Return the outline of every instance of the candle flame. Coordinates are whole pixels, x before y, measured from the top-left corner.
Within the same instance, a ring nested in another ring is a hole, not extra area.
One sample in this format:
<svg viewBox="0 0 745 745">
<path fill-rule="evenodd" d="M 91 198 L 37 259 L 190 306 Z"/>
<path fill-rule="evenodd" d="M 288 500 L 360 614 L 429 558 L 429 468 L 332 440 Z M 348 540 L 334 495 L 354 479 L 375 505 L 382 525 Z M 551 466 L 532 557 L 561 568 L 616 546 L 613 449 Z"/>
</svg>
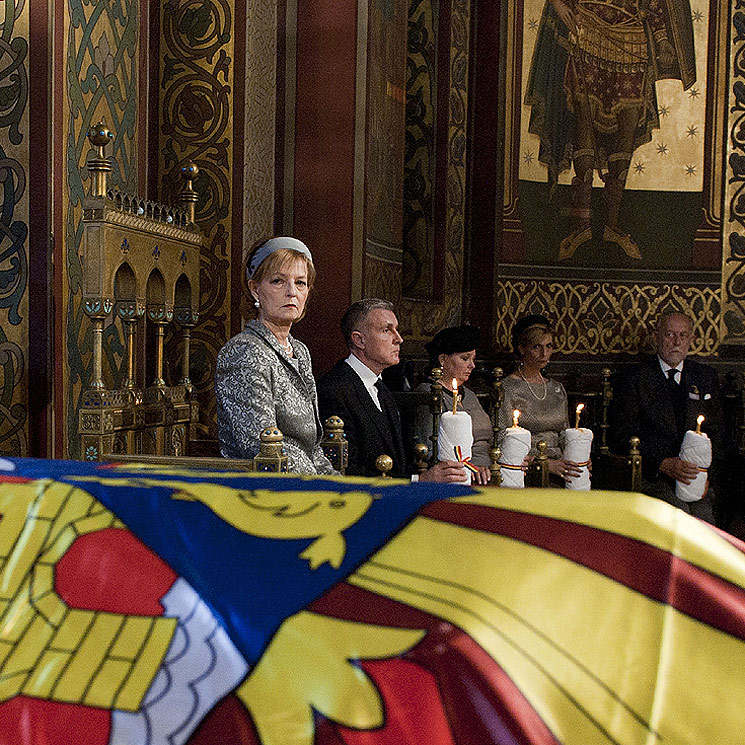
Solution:
<svg viewBox="0 0 745 745">
<path fill-rule="evenodd" d="M 514 410 L 513 411 L 513 425 L 514 427 L 518 427 L 518 421 L 521 413 L 520 410 L 516 409 Z"/>
<path fill-rule="evenodd" d="M 696 434 L 701 434 L 701 425 L 703 422 L 705 418 L 702 414 L 697 417 L 697 421 Z"/>
<path fill-rule="evenodd" d="M 453 378 L 452 382 L 453 400 L 453 407 L 452 412 L 454 415 L 457 413 L 458 395 L 457 379 Z"/>
<path fill-rule="evenodd" d="M 584 409 L 585 405 L 584 403 L 581 403 L 577 405 L 576 409 L 576 413 L 578 414 Z"/>
<path fill-rule="evenodd" d="M 452 389 L 453 391 L 457 391 L 457 379 L 455 378 L 453 378 L 452 383 Z"/>
</svg>

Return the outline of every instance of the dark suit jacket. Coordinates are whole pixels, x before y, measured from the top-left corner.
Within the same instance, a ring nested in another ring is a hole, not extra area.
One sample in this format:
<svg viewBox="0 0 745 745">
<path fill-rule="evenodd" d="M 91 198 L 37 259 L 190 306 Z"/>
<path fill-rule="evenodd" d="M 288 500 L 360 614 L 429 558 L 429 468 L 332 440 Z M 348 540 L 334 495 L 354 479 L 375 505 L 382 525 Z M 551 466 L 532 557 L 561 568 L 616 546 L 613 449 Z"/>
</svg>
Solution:
<svg viewBox="0 0 745 745">
<path fill-rule="evenodd" d="M 404 477 L 407 473 L 399 412 L 393 397 L 387 389 L 379 394 L 384 411 L 378 409 L 357 373 L 342 359 L 318 383 L 319 408 L 323 422 L 331 415 L 338 415 L 344 421 L 344 429 L 349 445 L 347 474 L 373 476 L 379 473 L 375 465 L 376 458 L 383 454 L 390 455 L 394 463 L 391 475 Z"/>
<path fill-rule="evenodd" d="M 635 366 L 618 380 L 614 387 L 611 411 L 610 445 L 614 451 L 627 454 L 630 436 L 639 436 L 644 478 L 651 481 L 656 479 L 661 461 L 665 458 L 678 456 L 685 431 L 689 429 L 695 430 L 697 416 L 702 414 L 706 417 L 702 428 L 712 440 L 714 459 L 722 454 L 720 437 L 721 427 L 721 414 L 718 375 L 712 367 L 687 358 L 684 363 L 681 384 L 685 407 L 683 431 L 679 431 L 676 424 L 675 401 L 656 355 Z"/>
</svg>

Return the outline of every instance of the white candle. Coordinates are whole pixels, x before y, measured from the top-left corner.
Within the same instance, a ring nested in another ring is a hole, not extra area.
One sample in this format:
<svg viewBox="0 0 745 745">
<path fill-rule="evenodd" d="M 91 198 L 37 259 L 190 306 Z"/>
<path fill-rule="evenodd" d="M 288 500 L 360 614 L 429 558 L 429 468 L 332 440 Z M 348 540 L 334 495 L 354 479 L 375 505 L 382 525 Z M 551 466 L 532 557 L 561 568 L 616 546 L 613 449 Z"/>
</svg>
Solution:
<svg viewBox="0 0 745 745">
<path fill-rule="evenodd" d="M 447 460 L 451 461 L 456 460 L 456 448 L 460 448 L 463 459 L 470 458 L 472 454 L 473 437 L 471 416 L 465 410 L 454 412 L 445 412 L 441 415 L 438 436 L 438 459 L 442 461 Z M 464 468 L 466 476 L 465 480 L 470 482 L 471 472 Z"/>
<path fill-rule="evenodd" d="M 525 428 L 518 426 L 517 421 L 520 415 L 519 410 L 513 410 L 513 426 L 505 429 L 504 435 L 500 444 L 501 452 L 500 463 L 502 467 L 502 485 L 508 487 L 524 488 L 524 473 L 522 469 L 522 464 L 531 447 L 531 433 Z"/>
<path fill-rule="evenodd" d="M 701 500 L 705 490 L 708 477 L 708 470 L 712 460 L 712 443 L 706 434 L 698 431 L 700 424 L 704 417 L 699 415 L 697 431 L 688 430 L 685 434 L 681 447 L 679 455 L 681 459 L 695 464 L 700 469 L 696 477 L 688 486 L 676 480 L 676 497 L 682 501 L 691 502 Z"/>
</svg>

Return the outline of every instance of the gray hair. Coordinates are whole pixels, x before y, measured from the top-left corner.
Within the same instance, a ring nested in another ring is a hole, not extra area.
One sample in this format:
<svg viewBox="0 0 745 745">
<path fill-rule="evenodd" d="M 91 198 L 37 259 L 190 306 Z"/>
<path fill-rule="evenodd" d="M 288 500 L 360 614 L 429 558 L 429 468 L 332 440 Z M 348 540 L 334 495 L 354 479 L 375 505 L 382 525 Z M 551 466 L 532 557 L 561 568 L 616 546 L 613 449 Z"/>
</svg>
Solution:
<svg viewBox="0 0 745 745">
<path fill-rule="evenodd" d="M 348 307 L 343 316 L 341 322 L 341 330 L 348 348 L 352 350 L 352 333 L 359 330 L 371 312 L 377 309 L 389 310 L 394 313 L 394 304 L 388 301 L 378 298 L 365 298 L 354 303 Z"/>
</svg>

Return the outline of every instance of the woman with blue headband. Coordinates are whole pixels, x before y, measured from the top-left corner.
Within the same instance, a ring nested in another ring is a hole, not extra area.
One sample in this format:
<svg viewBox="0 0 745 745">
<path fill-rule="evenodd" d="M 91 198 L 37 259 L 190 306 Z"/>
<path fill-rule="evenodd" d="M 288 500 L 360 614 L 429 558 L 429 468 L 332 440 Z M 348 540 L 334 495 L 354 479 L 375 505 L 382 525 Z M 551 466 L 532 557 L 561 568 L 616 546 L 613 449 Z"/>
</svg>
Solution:
<svg viewBox="0 0 745 745">
<path fill-rule="evenodd" d="M 258 245 L 248 256 L 246 278 L 255 317 L 247 323 L 245 329 L 227 342 L 218 355 L 215 378 L 216 386 L 218 430 L 222 455 L 226 457 L 253 458 L 259 450 L 261 430 L 277 426 L 283 434 L 291 473 L 329 474 L 336 473 L 320 448 L 322 429 L 318 411 L 316 391 L 308 348 L 290 334 L 292 324 L 304 316 L 307 299 L 316 277 L 310 251 L 304 243 L 292 237 L 275 237 Z"/>
</svg>

